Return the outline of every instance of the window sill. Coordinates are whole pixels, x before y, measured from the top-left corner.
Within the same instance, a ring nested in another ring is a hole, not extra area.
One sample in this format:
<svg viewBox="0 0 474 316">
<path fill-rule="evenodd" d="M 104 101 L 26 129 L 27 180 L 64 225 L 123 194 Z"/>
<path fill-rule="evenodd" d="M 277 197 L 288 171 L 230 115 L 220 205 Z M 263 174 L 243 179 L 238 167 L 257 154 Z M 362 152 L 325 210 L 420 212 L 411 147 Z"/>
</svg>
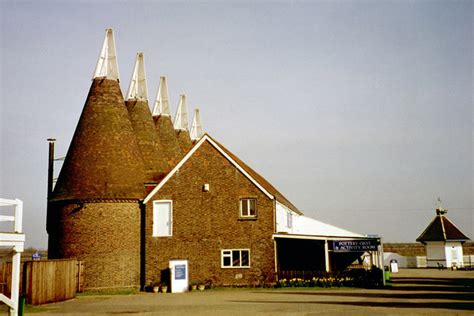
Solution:
<svg viewBox="0 0 474 316">
<path fill-rule="evenodd" d="M 221 266 L 222 269 L 250 269 L 250 266 L 242 267 L 227 267 Z"/>
<path fill-rule="evenodd" d="M 258 217 L 256 216 L 252 217 L 239 217 L 239 219 L 237 220 L 242 221 L 254 221 L 258 219 Z"/>
</svg>

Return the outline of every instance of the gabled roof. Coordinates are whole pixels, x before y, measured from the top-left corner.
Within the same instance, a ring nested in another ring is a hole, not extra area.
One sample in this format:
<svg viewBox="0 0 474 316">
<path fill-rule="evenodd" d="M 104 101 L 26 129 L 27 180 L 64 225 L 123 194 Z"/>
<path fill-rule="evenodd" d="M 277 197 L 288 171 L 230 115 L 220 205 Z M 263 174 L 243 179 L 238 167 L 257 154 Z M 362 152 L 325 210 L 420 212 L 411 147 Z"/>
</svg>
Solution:
<svg viewBox="0 0 474 316">
<path fill-rule="evenodd" d="M 428 241 L 466 241 L 470 239 L 460 231 L 446 216 L 442 215 L 437 215 L 420 236 L 415 240 L 424 243 Z"/>
<path fill-rule="evenodd" d="M 214 140 L 222 149 L 223 151 L 233 159 L 253 178 L 263 187 L 275 197 L 275 199 L 297 213 L 302 214 L 300 211 L 269 182 L 266 179 L 251 168 L 236 156 L 221 144 Z"/>
<path fill-rule="evenodd" d="M 204 142 L 208 142 L 218 151 L 246 177 L 260 189 L 265 195 L 271 199 L 275 199 L 297 213 L 302 215 L 302 213 L 265 179 L 252 169 L 236 156 L 223 146 L 212 138 L 207 134 L 204 135 L 185 156 L 168 174 L 144 199 L 144 203 L 147 203 L 181 167 L 194 153 Z"/>
</svg>

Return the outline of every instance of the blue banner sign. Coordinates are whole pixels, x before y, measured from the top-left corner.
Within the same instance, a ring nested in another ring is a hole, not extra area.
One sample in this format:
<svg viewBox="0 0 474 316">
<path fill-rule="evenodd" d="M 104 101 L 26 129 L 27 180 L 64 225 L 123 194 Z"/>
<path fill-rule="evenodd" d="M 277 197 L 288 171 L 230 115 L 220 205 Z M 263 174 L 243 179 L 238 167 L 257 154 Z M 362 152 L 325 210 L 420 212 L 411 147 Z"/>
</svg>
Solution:
<svg viewBox="0 0 474 316">
<path fill-rule="evenodd" d="M 333 241 L 333 251 L 336 252 L 358 252 L 373 251 L 377 251 L 379 243 L 378 240 L 374 239 L 369 239 L 365 240 L 351 240 L 337 241 Z"/>
<path fill-rule="evenodd" d="M 183 265 L 176 265 L 175 268 L 175 280 L 185 280 L 186 278 L 186 265 L 182 264 Z"/>
</svg>

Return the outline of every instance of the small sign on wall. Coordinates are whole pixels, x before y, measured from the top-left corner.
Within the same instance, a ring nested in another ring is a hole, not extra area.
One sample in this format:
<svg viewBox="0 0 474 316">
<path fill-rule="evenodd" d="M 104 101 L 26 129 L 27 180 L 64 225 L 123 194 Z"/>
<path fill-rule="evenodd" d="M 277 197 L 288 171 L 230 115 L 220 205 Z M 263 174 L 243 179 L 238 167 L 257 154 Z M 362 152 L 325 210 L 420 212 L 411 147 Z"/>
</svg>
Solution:
<svg viewBox="0 0 474 316">
<path fill-rule="evenodd" d="M 186 266 L 185 264 L 181 264 L 179 265 L 175 265 L 175 279 L 178 280 L 185 280 L 186 278 Z"/>
<path fill-rule="evenodd" d="M 377 251 L 379 243 L 378 240 L 374 239 L 368 239 L 364 240 L 351 240 L 337 241 L 333 241 L 333 251 L 336 252 L 358 252 L 373 251 Z"/>
<path fill-rule="evenodd" d="M 36 252 L 32 254 L 32 259 L 33 261 L 37 261 L 41 260 L 41 254 L 37 252 Z"/>
</svg>

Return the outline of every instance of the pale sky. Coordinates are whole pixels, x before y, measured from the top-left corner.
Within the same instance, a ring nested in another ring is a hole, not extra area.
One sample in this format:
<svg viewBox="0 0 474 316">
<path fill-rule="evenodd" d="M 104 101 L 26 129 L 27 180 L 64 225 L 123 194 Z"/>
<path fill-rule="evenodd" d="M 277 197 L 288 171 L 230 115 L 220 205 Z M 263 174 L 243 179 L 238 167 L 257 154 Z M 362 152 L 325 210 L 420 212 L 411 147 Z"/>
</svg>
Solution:
<svg viewBox="0 0 474 316">
<path fill-rule="evenodd" d="M 1 37 L 0 42 L 1 101 L 0 122 L 0 198 L 21 198 L 25 205 L 24 225 L 28 246 L 46 248 L 47 137 L 57 138 L 56 157 L 65 156 L 89 90 L 92 75 L 107 27 L 114 28 L 123 94 L 127 91 L 136 53 L 142 51 L 145 55 L 149 94 L 154 99 L 161 74 L 167 76 L 174 115 L 180 93 L 187 93 L 189 111 L 199 106 L 205 130 L 265 177 L 308 216 L 358 233 L 381 235 L 385 241 L 414 242 L 435 215 L 436 199 L 441 198 L 451 220 L 469 237 L 474 238 L 473 167 L 473 1 L 391 1 L 225 2 L 97 1 L 22 1 L 0 0 Z"/>
</svg>

